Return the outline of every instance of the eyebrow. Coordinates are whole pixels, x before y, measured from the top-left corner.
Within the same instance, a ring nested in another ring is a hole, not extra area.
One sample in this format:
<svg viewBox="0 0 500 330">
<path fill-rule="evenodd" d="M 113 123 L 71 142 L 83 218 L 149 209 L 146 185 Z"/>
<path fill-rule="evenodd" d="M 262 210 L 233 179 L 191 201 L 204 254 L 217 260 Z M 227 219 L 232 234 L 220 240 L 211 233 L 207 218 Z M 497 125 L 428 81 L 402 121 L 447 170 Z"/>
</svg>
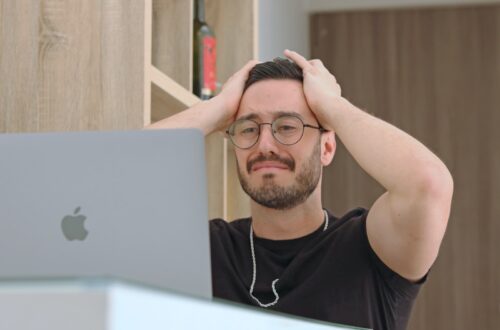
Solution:
<svg viewBox="0 0 500 330">
<path fill-rule="evenodd" d="M 290 111 L 278 111 L 273 114 L 273 120 L 279 117 L 288 115 L 291 116 L 296 116 L 300 118 L 301 120 L 305 120 L 304 119 L 299 113 Z M 236 120 L 249 120 L 260 119 L 260 117 L 258 114 L 252 113 L 247 115 L 246 115 L 239 118 Z"/>
</svg>

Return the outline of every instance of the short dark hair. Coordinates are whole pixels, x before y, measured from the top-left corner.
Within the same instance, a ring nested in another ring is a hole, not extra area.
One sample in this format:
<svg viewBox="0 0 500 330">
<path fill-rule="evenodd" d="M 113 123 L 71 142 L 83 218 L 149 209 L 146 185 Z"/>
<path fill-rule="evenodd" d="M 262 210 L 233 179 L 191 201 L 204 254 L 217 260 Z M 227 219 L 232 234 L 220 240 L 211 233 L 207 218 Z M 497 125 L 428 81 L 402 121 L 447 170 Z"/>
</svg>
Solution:
<svg viewBox="0 0 500 330">
<path fill-rule="evenodd" d="M 271 79 L 290 79 L 300 81 L 302 84 L 303 80 L 303 76 L 302 69 L 295 63 L 287 59 L 277 57 L 271 61 L 269 61 L 257 64 L 250 70 L 249 75 L 244 87 L 244 92 L 250 86 L 255 83 L 259 81 Z"/>
</svg>

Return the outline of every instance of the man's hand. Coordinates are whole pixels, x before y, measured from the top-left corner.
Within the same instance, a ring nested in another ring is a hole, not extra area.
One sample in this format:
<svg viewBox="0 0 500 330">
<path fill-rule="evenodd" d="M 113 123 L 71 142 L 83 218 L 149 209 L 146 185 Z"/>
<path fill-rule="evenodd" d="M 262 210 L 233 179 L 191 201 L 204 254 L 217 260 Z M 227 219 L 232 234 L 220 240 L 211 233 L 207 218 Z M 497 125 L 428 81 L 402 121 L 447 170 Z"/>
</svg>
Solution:
<svg viewBox="0 0 500 330">
<path fill-rule="evenodd" d="M 214 99 L 216 99 L 218 104 L 221 104 L 221 109 L 216 109 L 219 116 L 218 124 L 215 130 L 223 130 L 233 122 L 238 109 L 243 92 L 244 86 L 250 71 L 260 61 L 254 60 L 250 60 L 238 71 L 231 76 L 224 84 L 221 91 Z"/>
<path fill-rule="evenodd" d="M 304 79 L 303 88 L 307 103 L 318 120 L 321 125 L 326 129 L 333 130 L 334 103 L 341 98 L 341 88 L 336 79 L 325 67 L 319 58 L 308 61 L 302 56 L 295 51 L 285 50 L 284 54 L 302 68 Z"/>
<path fill-rule="evenodd" d="M 222 131 L 233 122 L 238 109 L 243 92 L 244 86 L 250 71 L 259 62 L 253 59 L 247 63 L 227 80 L 219 94 L 210 100 L 199 102 L 190 108 L 176 114 L 146 127 L 148 129 L 185 128 L 196 128 L 202 130 L 205 136 L 217 131 Z"/>
</svg>

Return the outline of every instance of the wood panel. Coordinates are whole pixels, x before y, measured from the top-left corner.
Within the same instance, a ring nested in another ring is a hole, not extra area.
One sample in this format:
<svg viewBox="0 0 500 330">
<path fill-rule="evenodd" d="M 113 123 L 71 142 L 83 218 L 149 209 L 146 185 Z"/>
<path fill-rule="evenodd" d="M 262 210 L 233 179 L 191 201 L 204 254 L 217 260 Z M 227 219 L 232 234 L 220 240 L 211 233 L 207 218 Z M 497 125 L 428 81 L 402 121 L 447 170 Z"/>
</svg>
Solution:
<svg viewBox="0 0 500 330">
<path fill-rule="evenodd" d="M 192 106 L 201 100 L 193 94 L 187 89 L 179 84 L 172 78 L 164 74 L 154 66 L 151 66 L 150 70 L 151 84 L 151 121 L 155 122 L 175 114 Z"/>
<path fill-rule="evenodd" d="M 255 20 L 256 16 L 256 2 L 253 0 L 206 0 L 206 19 L 209 25 L 214 29 L 217 39 L 217 80 L 222 83 L 226 81 L 231 75 L 248 61 L 257 57 L 257 53 Z"/>
<path fill-rule="evenodd" d="M 193 0 L 187 0 L 180 1 L 176 0 L 153 0 L 152 55 L 152 64 L 161 71 L 189 91 L 192 91 L 192 61 L 193 57 L 192 53 L 193 15 Z"/>
<path fill-rule="evenodd" d="M 33 131 L 38 131 L 39 116 L 37 108 L 38 100 L 37 95 L 38 57 L 39 23 L 40 3 L 28 1 L 1 1 L 0 7 L 0 132 Z"/>
<path fill-rule="evenodd" d="M 236 158 L 234 151 L 234 147 L 228 139 L 227 141 L 228 146 L 227 157 L 227 175 L 229 179 L 227 183 L 228 187 L 228 200 L 227 209 L 228 219 L 232 220 L 244 217 L 248 217 L 251 215 L 250 206 L 250 199 L 243 190 L 240 183 L 237 171 L 237 167 Z"/>
<path fill-rule="evenodd" d="M 449 226 L 437 260 L 414 308 L 409 329 L 500 329 L 500 241 L 500 131 L 496 127 L 500 122 L 500 42 L 500 5 L 470 7 L 438 8 L 315 14 L 311 18 L 311 57 L 320 58 L 339 80 L 345 96 L 363 109 L 401 128 L 424 143 L 446 163 L 454 177 L 455 191 Z M 325 205 L 339 215 L 357 205 L 369 207 L 382 192 L 382 188 L 358 167 L 341 143 L 332 165 L 326 170 L 323 191 Z"/>
<path fill-rule="evenodd" d="M 231 75 L 242 67 L 249 60 L 257 57 L 256 35 L 258 31 L 255 27 L 256 15 L 256 1 L 252 0 L 206 0 L 206 20 L 213 29 L 217 38 L 217 81 L 221 84 L 227 80 Z M 223 196 L 227 196 L 227 200 L 220 201 L 226 211 L 222 216 L 229 220 L 249 215 L 249 200 L 240 187 L 238 177 L 235 171 L 235 161 L 232 149 L 228 148 L 221 151 L 227 164 L 220 163 L 220 173 L 213 172 L 208 180 L 215 180 L 226 187 Z M 218 146 L 229 146 L 229 142 L 223 143 L 223 135 L 216 134 L 219 139 Z M 227 167 L 227 174 L 223 169 Z"/>
<path fill-rule="evenodd" d="M 66 131 L 89 130 L 138 129 L 150 123 L 182 110 L 198 101 L 191 93 L 193 0 L 165 0 L 124 1 L 116 0 L 21 0 L 17 1 L 0 1 L 0 132 Z M 246 62 L 257 55 L 256 0 L 220 1 L 207 1 L 207 16 L 218 37 L 218 76 L 221 83 Z M 220 133 L 207 138 L 207 162 L 210 217 L 227 217 L 228 185 L 234 187 L 238 176 L 227 174 L 227 143 Z M 230 194 L 235 211 L 247 213 L 246 197 L 238 192 Z"/>
<path fill-rule="evenodd" d="M 38 1 L 1 1 L 0 26 L 1 72 L 2 80 L 0 90 L 0 132 L 49 131 L 65 131 L 137 128 L 143 127 L 144 49 L 144 3 L 135 1 L 123 2 L 118 0 L 68 1 L 54 0 Z"/>
</svg>

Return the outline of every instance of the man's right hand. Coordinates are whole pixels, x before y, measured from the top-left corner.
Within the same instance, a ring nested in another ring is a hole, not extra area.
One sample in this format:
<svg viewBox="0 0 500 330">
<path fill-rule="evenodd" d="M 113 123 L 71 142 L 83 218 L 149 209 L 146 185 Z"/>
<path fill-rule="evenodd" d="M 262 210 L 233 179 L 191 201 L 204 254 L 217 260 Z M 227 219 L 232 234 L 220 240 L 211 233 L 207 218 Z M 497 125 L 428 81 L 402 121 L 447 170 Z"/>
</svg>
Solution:
<svg viewBox="0 0 500 330">
<path fill-rule="evenodd" d="M 217 115 L 218 119 L 217 121 L 216 130 L 221 131 L 230 125 L 234 120 L 239 107 L 240 102 L 243 92 L 245 83 L 248 78 L 249 72 L 254 66 L 260 62 L 256 60 L 249 60 L 240 70 L 235 73 L 226 81 L 218 95 L 213 98 L 214 104 L 217 104 L 221 107 L 213 110 Z"/>
<path fill-rule="evenodd" d="M 188 128 L 196 128 L 202 130 L 205 135 L 218 131 L 223 131 L 232 123 L 238 110 L 244 87 L 250 71 L 260 61 L 251 60 L 229 78 L 223 86 L 221 92 L 214 97 L 206 101 L 199 102 L 193 106 L 170 117 L 166 118 L 146 127 L 148 129 Z"/>
</svg>

